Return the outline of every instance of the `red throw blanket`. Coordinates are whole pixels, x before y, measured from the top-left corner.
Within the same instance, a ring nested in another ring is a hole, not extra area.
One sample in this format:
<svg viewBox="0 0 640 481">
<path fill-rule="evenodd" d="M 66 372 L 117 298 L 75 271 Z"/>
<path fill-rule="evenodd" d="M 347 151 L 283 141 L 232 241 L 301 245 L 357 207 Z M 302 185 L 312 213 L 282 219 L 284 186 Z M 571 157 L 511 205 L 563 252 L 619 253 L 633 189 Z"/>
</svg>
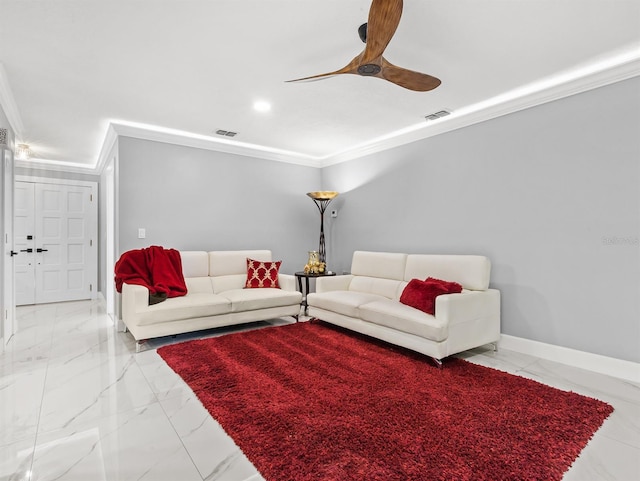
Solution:
<svg viewBox="0 0 640 481">
<path fill-rule="evenodd" d="M 141 285 L 149 289 L 150 296 L 161 297 L 177 297 L 186 295 L 187 290 L 182 271 L 181 257 L 178 251 L 174 249 L 165 249 L 159 246 L 151 246 L 151 247 L 124 252 L 115 265 L 115 282 L 117 291 L 122 293 L 122 283 Z"/>
</svg>

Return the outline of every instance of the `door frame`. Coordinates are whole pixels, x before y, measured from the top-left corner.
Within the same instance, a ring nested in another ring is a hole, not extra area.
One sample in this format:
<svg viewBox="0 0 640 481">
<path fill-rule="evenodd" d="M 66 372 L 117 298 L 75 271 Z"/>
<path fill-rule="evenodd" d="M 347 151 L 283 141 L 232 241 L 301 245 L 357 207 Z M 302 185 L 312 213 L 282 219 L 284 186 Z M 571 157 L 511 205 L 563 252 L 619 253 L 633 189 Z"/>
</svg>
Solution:
<svg viewBox="0 0 640 481">
<path fill-rule="evenodd" d="M 0 227 L 0 232 L 5 239 L 2 242 L 2 259 L 0 263 L 2 267 L 2 285 L 0 295 L 0 353 L 4 352 L 5 346 L 16 332 L 17 328 L 15 313 L 15 303 L 14 274 L 13 270 L 14 262 L 13 254 L 14 242 L 13 222 L 14 190 L 15 180 L 13 151 L 3 145 L 0 149 L 0 183 L 2 187 L 2 194 L 0 200 L 0 204 L 2 223 Z"/>
<path fill-rule="evenodd" d="M 105 226 L 103 255 L 104 257 L 104 272 L 102 272 L 103 288 L 106 305 L 106 311 L 113 321 L 116 328 L 118 328 L 119 314 L 117 307 L 118 294 L 116 291 L 114 282 L 116 257 L 118 248 L 117 235 L 117 184 L 116 180 L 117 162 L 117 157 L 115 154 L 105 167 L 103 171 L 103 180 L 101 184 L 103 187 L 104 205 L 103 209 L 104 215 L 103 225 Z"/>
<path fill-rule="evenodd" d="M 92 201 L 91 218 L 89 228 L 90 234 L 92 241 L 92 249 L 90 249 L 90 259 L 88 259 L 89 270 L 88 275 L 89 280 L 92 287 L 91 292 L 91 300 L 96 299 L 99 291 L 98 276 L 98 254 L 99 248 L 98 225 L 98 183 L 93 181 L 76 180 L 59 178 L 39 177 L 24 175 L 15 175 L 15 181 L 35 183 L 65 185 L 82 186 L 91 188 Z"/>
</svg>

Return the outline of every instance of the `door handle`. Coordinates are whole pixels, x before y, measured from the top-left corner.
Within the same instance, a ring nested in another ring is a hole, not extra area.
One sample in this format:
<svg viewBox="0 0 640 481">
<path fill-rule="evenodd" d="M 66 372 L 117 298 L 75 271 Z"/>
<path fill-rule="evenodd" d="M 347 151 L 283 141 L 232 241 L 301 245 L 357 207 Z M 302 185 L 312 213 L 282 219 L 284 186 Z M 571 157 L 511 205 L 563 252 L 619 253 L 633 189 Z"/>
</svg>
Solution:
<svg viewBox="0 0 640 481">
<path fill-rule="evenodd" d="M 10 256 L 12 257 L 19 254 L 19 252 L 16 252 L 12 250 L 10 252 Z"/>
<path fill-rule="evenodd" d="M 24 252 L 31 253 L 33 252 L 33 249 L 31 248 L 26 249 L 20 250 L 20 252 Z"/>
<path fill-rule="evenodd" d="M 40 253 L 41 252 L 47 252 L 48 250 L 49 249 L 38 248 L 37 247 L 36 252 Z"/>
</svg>

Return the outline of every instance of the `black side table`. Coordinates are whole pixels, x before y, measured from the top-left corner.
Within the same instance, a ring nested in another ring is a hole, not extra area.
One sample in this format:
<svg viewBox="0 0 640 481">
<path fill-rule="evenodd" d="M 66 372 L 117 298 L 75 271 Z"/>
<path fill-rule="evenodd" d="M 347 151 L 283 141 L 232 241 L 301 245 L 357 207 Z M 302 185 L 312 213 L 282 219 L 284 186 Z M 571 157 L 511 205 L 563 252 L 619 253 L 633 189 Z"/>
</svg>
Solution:
<svg viewBox="0 0 640 481">
<path fill-rule="evenodd" d="M 308 304 L 307 301 L 307 295 L 309 292 L 309 278 L 327 277 L 334 276 L 337 274 L 331 271 L 320 274 L 306 273 L 304 271 L 294 272 L 297 279 L 298 289 L 303 295 L 301 304 L 304 308 L 304 314 L 306 317 L 307 313 Z M 305 288 L 303 291 L 302 281 L 303 277 L 305 280 Z"/>
</svg>

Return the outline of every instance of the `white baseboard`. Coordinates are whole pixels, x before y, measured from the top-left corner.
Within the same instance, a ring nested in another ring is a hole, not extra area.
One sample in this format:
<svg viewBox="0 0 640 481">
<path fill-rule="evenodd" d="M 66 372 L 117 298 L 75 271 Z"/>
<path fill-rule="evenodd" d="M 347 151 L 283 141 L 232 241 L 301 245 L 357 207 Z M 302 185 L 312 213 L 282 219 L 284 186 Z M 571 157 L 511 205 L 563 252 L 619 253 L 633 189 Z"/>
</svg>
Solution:
<svg viewBox="0 0 640 481">
<path fill-rule="evenodd" d="M 618 359 L 596 354 L 526 339 L 503 334 L 499 344 L 501 348 L 511 350 L 556 362 L 627 380 L 636 383 L 640 383 L 640 363 Z"/>
</svg>

